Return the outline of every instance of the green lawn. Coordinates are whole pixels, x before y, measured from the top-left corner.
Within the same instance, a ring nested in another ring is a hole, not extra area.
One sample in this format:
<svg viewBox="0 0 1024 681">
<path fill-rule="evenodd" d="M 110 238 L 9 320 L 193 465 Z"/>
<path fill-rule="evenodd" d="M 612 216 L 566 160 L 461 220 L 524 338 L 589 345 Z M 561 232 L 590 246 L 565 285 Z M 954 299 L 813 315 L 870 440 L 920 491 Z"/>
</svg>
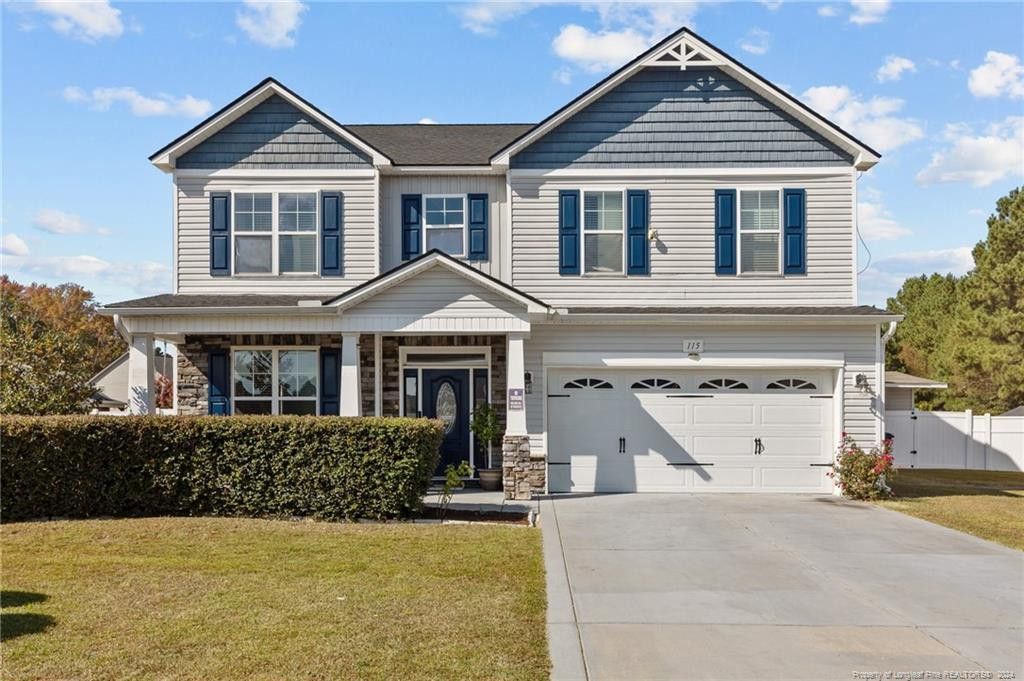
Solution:
<svg viewBox="0 0 1024 681">
<path fill-rule="evenodd" d="M 136 519 L 3 524 L 2 623 L 3 679 L 546 679 L 549 665 L 545 629 L 545 584 L 539 529 L 483 525 L 343 524 L 207 518 Z"/>
<path fill-rule="evenodd" d="M 1024 473 L 965 470 L 900 469 L 892 486 L 896 495 L 894 500 L 879 502 L 883 506 L 1014 548 L 1024 550 Z"/>
</svg>

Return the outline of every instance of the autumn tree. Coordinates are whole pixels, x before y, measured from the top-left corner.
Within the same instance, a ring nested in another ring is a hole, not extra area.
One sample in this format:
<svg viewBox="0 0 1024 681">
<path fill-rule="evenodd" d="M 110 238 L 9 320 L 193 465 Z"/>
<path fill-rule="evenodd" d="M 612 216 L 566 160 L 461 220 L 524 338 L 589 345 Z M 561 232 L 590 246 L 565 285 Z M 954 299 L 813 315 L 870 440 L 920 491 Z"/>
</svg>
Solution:
<svg viewBox="0 0 1024 681">
<path fill-rule="evenodd" d="M 91 292 L 76 284 L 64 284 L 54 287 L 35 284 L 23 286 L 2 275 L 0 279 L 0 413 L 36 414 L 73 413 L 85 411 L 92 389 L 88 382 L 93 375 L 124 351 L 124 342 L 117 333 L 110 318 L 97 314 L 97 304 Z"/>
</svg>

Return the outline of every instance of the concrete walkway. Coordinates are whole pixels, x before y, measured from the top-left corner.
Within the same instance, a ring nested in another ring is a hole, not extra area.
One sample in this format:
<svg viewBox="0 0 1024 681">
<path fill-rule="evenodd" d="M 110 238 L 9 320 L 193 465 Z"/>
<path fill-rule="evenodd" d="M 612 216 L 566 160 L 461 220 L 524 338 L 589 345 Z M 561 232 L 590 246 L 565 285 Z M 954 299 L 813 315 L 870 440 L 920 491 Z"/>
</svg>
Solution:
<svg viewBox="0 0 1024 681">
<path fill-rule="evenodd" d="M 785 495 L 607 495 L 553 497 L 542 501 L 541 521 L 548 578 L 548 628 L 555 679 L 814 679 L 885 678 L 885 672 L 1008 671 L 1024 679 L 1024 553 L 884 509 L 829 497 Z"/>
</svg>

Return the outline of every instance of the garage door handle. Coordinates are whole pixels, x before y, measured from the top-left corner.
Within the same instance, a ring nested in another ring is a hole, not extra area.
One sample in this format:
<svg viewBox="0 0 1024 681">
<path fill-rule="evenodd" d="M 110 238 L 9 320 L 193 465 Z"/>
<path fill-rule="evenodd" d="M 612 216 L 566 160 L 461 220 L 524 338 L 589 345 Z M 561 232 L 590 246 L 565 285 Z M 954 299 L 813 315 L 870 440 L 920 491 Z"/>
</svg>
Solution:
<svg viewBox="0 0 1024 681">
<path fill-rule="evenodd" d="M 829 463 L 812 463 L 808 466 L 815 467 L 832 467 L 833 464 Z"/>
<path fill-rule="evenodd" d="M 572 396 L 569 394 L 548 394 L 547 397 L 550 398 L 568 398 Z"/>
<path fill-rule="evenodd" d="M 693 462 L 687 463 L 679 463 L 667 462 L 666 465 L 671 466 L 714 466 L 714 463 Z"/>
<path fill-rule="evenodd" d="M 689 399 L 694 398 L 714 398 L 716 395 L 708 394 L 672 394 L 665 396 L 668 398 L 687 398 Z"/>
<path fill-rule="evenodd" d="M 626 449 L 625 437 L 620 437 L 619 440 L 619 453 L 625 453 Z"/>
</svg>

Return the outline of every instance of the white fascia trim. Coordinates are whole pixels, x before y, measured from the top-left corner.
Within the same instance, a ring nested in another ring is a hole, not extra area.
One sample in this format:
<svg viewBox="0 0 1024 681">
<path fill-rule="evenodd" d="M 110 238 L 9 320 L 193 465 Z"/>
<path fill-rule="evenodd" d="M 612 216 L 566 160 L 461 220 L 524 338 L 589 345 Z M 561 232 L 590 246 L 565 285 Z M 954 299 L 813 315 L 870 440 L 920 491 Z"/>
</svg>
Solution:
<svg viewBox="0 0 1024 681">
<path fill-rule="evenodd" d="M 549 309 L 527 298 L 496 284 L 488 278 L 471 268 L 460 267 L 435 254 L 424 259 L 407 268 L 398 271 L 361 290 L 350 297 L 331 304 L 327 309 L 343 310 L 351 307 L 399 283 L 414 277 L 435 266 L 441 266 L 506 298 L 525 306 L 528 313 L 545 313 Z"/>
<path fill-rule="evenodd" d="M 727 168 L 705 167 L 693 168 L 601 168 L 579 169 L 575 168 L 541 169 L 518 168 L 509 170 L 511 178 L 564 178 L 568 179 L 583 178 L 651 178 L 698 177 L 703 178 L 749 176 L 782 177 L 799 176 L 828 176 L 841 175 L 848 176 L 852 169 L 849 165 L 834 167 L 801 167 L 741 168 L 737 167 Z"/>
<path fill-rule="evenodd" d="M 626 352 L 543 352 L 543 367 L 578 368 L 592 368 L 596 367 L 613 369 L 648 368 L 771 368 L 775 367 L 798 368 L 836 368 L 844 366 L 845 358 L 844 353 L 773 353 L 762 355 L 752 355 L 744 353 L 707 353 L 694 358 L 682 352 L 632 353 Z"/>
<path fill-rule="evenodd" d="M 326 179 L 371 178 L 375 176 L 374 168 L 356 169 L 257 169 L 230 168 L 217 170 L 199 169 L 174 169 L 175 177 L 192 178 L 267 179 L 307 178 L 312 179 L 322 178 Z"/>
<path fill-rule="evenodd" d="M 240 115 L 250 110 L 272 95 L 276 94 L 307 115 L 316 120 L 370 156 L 375 166 L 386 166 L 392 163 L 380 152 L 353 135 L 345 128 L 324 117 L 321 113 L 311 108 L 288 92 L 271 82 L 256 90 L 247 97 L 168 149 L 151 162 L 166 172 L 170 172 L 174 167 L 174 160 L 188 149 L 213 135 Z"/>
<path fill-rule="evenodd" d="M 747 70 L 692 34 L 686 34 L 686 39 L 696 44 L 712 59 L 722 64 L 719 68 L 768 99 L 830 140 L 854 155 L 854 166 L 861 170 L 867 170 L 879 161 L 879 157 L 852 139 L 823 123 L 819 119 L 763 83 L 760 79 Z M 647 66 L 639 59 L 636 64 L 591 92 L 554 118 L 534 129 L 492 159 L 492 164 L 508 166 L 512 156 L 528 146 L 545 134 L 563 123 L 584 108 Z"/>
<path fill-rule="evenodd" d="M 766 324 L 803 324 L 814 325 L 827 324 L 841 325 L 856 324 L 877 325 L 881 322 L 903 319 L 901 315 L 883 316 L 849 315 L 793 315 L 759 314 L 755 315 L 719 314 L 667 314 L 657 313 L 617 314 L 591 314 L 560 314 L 547 320 L 552 323 L 570 324 L 574 323 L 585 324 L 605 323 L 612 324 L 670 324 L 709 323 L 735 325 Z"/>
<path fill-rule="evenodd" d="M 391 165 L 382 172 L 388 175 L 477 175 L 499 175 L 505 172 L 503 168 L 499 168 L 488 165 Z"/>
<path fill-rule="evenodd" d="M 299 305 L 294 306 L 236 307 L 159 307 L 137 308 L 98 308 L 97 313 L 116 317 L 145 316 L 157 317 L 162 316 L 187 316 L 194 315 L 198 316 L 221 315 L 253 315 L 258 316 L 279 315 L 314 314 L 333 314 L 337 311 L 331 307 Z"/>
<path fill-rule="evenodd" d="M 910 384 L 906 383 L 885 381 L 886 388 L 911 389 L 944 389 L 948 388 L 948 383 L 935 382 L 924 384 Z"/>
</svg>

